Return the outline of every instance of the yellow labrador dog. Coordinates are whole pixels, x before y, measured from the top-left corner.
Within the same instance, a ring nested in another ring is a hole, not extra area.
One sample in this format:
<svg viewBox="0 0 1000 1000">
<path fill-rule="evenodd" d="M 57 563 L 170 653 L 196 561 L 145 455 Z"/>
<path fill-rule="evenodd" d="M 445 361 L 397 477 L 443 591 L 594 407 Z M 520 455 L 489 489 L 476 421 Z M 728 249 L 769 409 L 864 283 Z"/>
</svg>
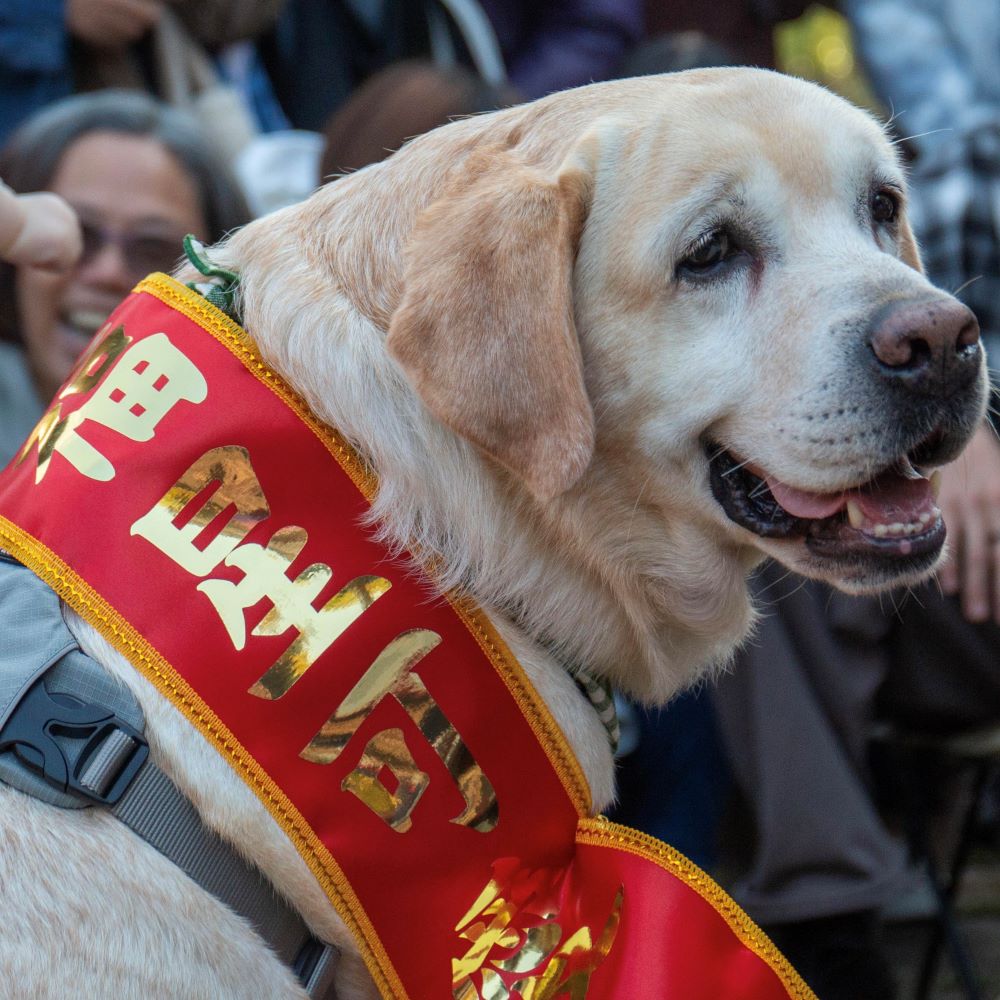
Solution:
<svg viewBox="0 0 1000 1000">
<path fill-rule="evenodd" d="M 939 558 L 945 532 L 925 470 L 954 458 L 984 414 L 985 375 L 976 322 L 966 308 L 925 281 L 907 219 L 904 176 L 891 143 L 872 119 L 819 87 L 762 70 L 705 70 L 596 85 L 445 127 L 414 141 L 389 160 L 336 182 L 301 204 L 255 222 L 212 251 L 214 260 L 242 274 L 241 314 L 265 357 L 302 393 L 315 412 L 348 436 L 378 474 L 377 525 L 386 538 L 433 555 L 448 584 L 462 587 L 483 606 L 533 679 L 581 760 L 598 810 L 613 799 L 612 759 L 601 723 L 570 677 L 566 664 L 583 665 L 639 699 L 660 702 L 731 652 L 754 620 L 744 578 L 763 555 L 852 592 L 868 591 L 924 578 Z M 0 786 L 0 885 L 3 897 L 0 969 L 19 997 L 302 998 L 294 979 L 245 924 L 100 809 L 64 812 Z M 347 1000 L 375 995 L 357 953 L 320 887 L 267 812 L 200 736 L 93 632 L 72 619 L 83 646 L 137 691 L 146 713 L 152 752 L 217 833 L 249 854 L 319 936 L 344 948 L 337 994 Z"/>
</svg>

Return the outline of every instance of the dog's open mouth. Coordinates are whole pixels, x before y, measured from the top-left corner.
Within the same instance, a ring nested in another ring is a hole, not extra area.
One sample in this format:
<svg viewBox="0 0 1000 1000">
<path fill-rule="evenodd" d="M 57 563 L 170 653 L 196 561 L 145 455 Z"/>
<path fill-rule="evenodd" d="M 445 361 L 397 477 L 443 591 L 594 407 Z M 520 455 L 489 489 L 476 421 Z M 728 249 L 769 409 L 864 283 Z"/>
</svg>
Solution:
<svg viewBox="0 0 1000 1000">
<path fill-rule="evenodd" d="M 710 451 L 711 489 L 730 520 L 764 538 L 801 538 L 816 555 L 843 556 L 852 554 L 904 559 L 936 553 L 944 542 L 945 528 L 936 499 L 938 472 L 925 478 L 905 456 L 861 485 L 835 493 L 807 492 L 788 485 L 726 451 L 715 448 Z"/>
</svg>

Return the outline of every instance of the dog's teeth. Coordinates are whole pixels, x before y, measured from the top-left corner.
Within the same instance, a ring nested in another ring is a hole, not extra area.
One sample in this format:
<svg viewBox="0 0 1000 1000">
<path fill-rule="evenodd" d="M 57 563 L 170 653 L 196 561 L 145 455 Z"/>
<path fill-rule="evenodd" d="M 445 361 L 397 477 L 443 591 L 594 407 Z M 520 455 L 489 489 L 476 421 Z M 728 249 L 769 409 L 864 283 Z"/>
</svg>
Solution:
<svg viewBox="0 0 1000 1000">
<path fill-rule="evenodd" d="M 920 514 L 919 520 L 921 525 L 926 525 L 931 521 L 932 517 L 931 513 L 926 511 Z"/>
<path fill-rule="evenodd" d="M 887 534 L 889 529 L 887 525 L 882 523 L 879 523 L 874 526 L 874 534 L 878 537 L 883 537 Z"/>
<path fill-rule="evenodd" d="M 941 482 L 941 473 L 939 469 L 931 473 L 929 479 L 930 487 L 933 498 L 937 500 L 940 494 Z"/>
<path fill-rule="evenodd" d="M 904 525 L 900 522 L 894 522 L 888 526 L 888 533 L 896 535 L 902 534 L 904 529 Z"/>
<path fill-rule="evenodd" d="M 846 506 L 848 520 L 851 526 L 856 529 L 861 529 L 865 519 L 860 507 L 854 500 L 848 499 Z"/>
</svg>

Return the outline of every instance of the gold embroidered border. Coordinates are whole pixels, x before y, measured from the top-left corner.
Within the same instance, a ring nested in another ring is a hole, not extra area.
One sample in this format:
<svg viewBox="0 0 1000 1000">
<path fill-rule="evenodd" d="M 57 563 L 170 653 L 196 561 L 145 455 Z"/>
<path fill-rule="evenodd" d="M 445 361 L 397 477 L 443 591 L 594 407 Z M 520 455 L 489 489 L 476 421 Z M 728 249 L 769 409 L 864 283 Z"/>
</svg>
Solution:
<svg viewBox="0 0 1000 1000">
<path fill-rule="evenodd" d="M 46 546 L 0 515 L 0 544 L 35 573 L 121 653 L 182 712 L 208 742 L 215 747 L 250 788 L 294 844 L 358 942 L 364 961 L 383 996 L 392 1000 L 405 1000 L 408 996 L 389 957 L 354 890 L 331 854 L 287 797 L 219 719 L 168 662 L 132 625 Z"/>
<path fill-rule="evenodd" d="M 589 785 L 576 756 L 547 706 L 541 701 L 519 663 L 513 656 L 493 625 L 481 610 L 451 595 L 446 595 L 453 609 L 461 619 L 491 662 L 520 708 L 535 736 L 543 747 L 579 815 L 588 817 L 593 809 Z"/>
<path fill-rule="evenodd" d="M 133 291 L 148 293 L 188 317 L 231 351 L 250 373 L 275 393 L 312 432 L 326 448 L 370 503 L 374 498 L 378 487 L 377 479 L 337 431 L 314 416 L 303 399 L 276 373 L 270 370 L 260 356 L 250 334 L 197 293 L 164 274 L 157 273 L 141 281 Z M 579 815 L 589 815 L 592 803 L 589 786 L 578 761 L 563 733 L 545 704 L 538 696 L 522 668 L 481 610 L 449 593 L 447 599 L 501 677 L 546 753 Z"/>
<path fill-rule="evenodd" d="M 715 909 L 742 943 L 765 962 L 776 973 L 792 1000 L 820 1000 L 813 991 L 768 937 L 730 896 L 706 873 L 673 847 L 646 834 L 610 821 L 603 817 L 581 819 L 577 830 L 576 843 L 622 850 L 654 863 L 685 883 Z"/>
<path fill-rule="evenodd" d="M 377 481 L 336 430 L 318 420 L 303 399 L 276 373 L 271 371 L 260 356 L 253 340 L 243 328 L 197 293 L 165 274 L 157 273 L 146 278 L 133 288 L 133 293 L 147 293 L 184 315 L 230 350 L 249 372 L 283 401 L 307 426 L 333 456 L 366 498 L 371 501 L 377 491 Z"/>
</svg>

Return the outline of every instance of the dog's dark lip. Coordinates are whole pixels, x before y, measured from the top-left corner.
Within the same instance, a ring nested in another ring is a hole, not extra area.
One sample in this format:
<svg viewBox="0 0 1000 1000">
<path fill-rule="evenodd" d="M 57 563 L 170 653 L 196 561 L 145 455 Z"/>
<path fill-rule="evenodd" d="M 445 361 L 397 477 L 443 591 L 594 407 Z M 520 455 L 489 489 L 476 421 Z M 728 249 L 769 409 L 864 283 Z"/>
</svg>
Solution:
<svg viewBox="0 0 1000 1000">
<path fill-rule="evenodd" d="M 853 555 L 871 557 L 884 561 L 919 560 L 926 556 L 935 556 L 942 546 L 946 536 L 945 524 L 940 516 L 922 533 L 904 538 L 875 538 L 851 527 L 846 521 L 835 517 L 811 524 L 805 538 L 806 547 L 815 555 L 840 558 Z"/>
<path fill-rule="evenodd" d="M 731 452 L 718 445 L 708 444 L 706 448 L 713 496 L 731 521 L 762 538 L 801 540 L 812 555 L 831 560 L 873 561 L 893 564 L 927 562 L 942 548 L 946 532 L 942 518 L 938 514 L 921 532 L 902 536 L 875 537 L 871 532 L 859 530 L 851 525 L 846 510 L 840 510 L 828 517 L 816 518 L 797 517 L 780 506 L 763 478 L 752 471 Z"/>
<path fill-rule="evenodd" d="M 948 442 L 948 436 L 943 426 L 935 430 L 925 438 L 908 453 L 910 459 L 914 465 L 940 464 L 942 449 L 946 447 Z"/>
<path fill-rule="evenodd" d="M 763 480 L 752 472 L 730 452 L 718 446 L 709 445 L 707 451 L 709 459 L 710 481 L 713 496 L 732 521 L 762 537 L 775 538 L 804 537 L 809 529 L 809 520 L 792 516 L 778 504 Z"/>
</svg>

